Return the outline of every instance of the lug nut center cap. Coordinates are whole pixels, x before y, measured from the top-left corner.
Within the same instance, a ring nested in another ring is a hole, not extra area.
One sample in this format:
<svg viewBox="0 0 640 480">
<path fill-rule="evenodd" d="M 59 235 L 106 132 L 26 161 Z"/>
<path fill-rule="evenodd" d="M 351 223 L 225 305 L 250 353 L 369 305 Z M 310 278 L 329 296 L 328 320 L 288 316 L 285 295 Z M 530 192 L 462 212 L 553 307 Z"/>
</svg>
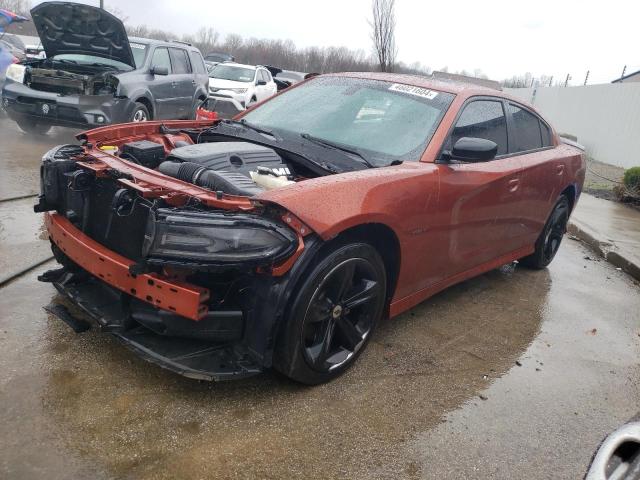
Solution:
<svg viewBox="0 0 640 480">
<path fill-rule="evenodd" d="M 343 311 L 343 307 L 339 305 L 337 305 L 333 308 L 332 313 L 332 317 L 335 319 L 339 318 L 342 315 Z"/>
</svg>

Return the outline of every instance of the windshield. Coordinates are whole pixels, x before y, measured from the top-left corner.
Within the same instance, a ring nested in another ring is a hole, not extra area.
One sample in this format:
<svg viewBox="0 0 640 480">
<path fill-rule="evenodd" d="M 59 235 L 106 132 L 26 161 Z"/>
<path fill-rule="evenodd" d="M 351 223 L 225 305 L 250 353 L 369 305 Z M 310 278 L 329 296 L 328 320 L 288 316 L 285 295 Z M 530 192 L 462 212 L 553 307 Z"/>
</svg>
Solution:
<svg viewBox="0 0 640 480">
<path fill-rule="evenodd" d="M 255 69 L 222 64 L 218 64 L 210 71 L 209 76 L 213 78 L 235 81 L 242 82 L 253 82 L 255 74 Z"/>
<path fill-rule="evenodd" d="M 116 70 L 127 71 L 132 70 L 132 67 L 119 61 L 93 55 L 79 54 L 60 54 L 52 58 L 55 60 L 76 63 L 80 65 L 88 65 L 97 64 L 115 68 Z M 147 50 L 147 46 L 143 44 L 137 44 L 131 43 L 131 48 L 136 66 L 138 68 L 143 65 Z"/>
<path fill-rule="evenodd" d="M 140 68 L 144 63 L 147 51 L 147 45 L 138 43 L 129 43 L 133 54 L 136 69 Z"/>
<path fill-rule="evenodd" d="M 306 133 L 316 138 L 359 151 L 373 166 L 384 166 L 395 160 L 418 161 L 454 97 L 452 94 L 388 82 L 342 77 L 320 77 L 275 97 L 243 117 L 249 123 L 269 130 L 300 134 Z"/>
</svg>

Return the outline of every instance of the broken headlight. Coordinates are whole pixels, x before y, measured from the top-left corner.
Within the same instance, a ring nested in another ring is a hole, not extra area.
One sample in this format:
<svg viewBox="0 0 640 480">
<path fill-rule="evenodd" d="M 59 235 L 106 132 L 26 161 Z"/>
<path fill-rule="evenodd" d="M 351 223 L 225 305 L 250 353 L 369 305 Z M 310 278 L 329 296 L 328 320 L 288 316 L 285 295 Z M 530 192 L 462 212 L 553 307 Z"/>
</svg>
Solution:
<svg viewBox="0 0 640 480">
<path fill-rule="evenodd" d="M 143 244 L 143 256 L 153 259 L 163 259 L 178 260 L 209 264 L 249 264 L 257 266 L 267 265 L 287 257 L 297 248 L 297 236 L 291 229 L 274 221 L 248 214 L 229 214 L 181 211 L 169 209 L 159 209 L 150 213 Z"/>
</svg>

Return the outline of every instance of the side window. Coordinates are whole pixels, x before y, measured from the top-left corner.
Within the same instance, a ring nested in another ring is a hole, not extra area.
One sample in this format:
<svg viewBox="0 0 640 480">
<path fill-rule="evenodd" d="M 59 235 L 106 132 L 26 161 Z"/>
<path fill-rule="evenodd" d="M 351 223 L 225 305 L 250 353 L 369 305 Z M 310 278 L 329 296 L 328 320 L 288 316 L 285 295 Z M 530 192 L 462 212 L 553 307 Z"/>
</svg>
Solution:
<svg viewBox="0 0 640 480">
<path fill-rule="evenodd" d="M 540 120 L 540 124 L 542 136 L 542 143 L 543 147 L 548 147 L 553 145 L 552 137 L 550 127 Z"/>
<path fill-rule="evenodd" d="M 263 81 L 267 82 L 269 81 L 265 70 L 260 69 L 259 71 L 258 69 L 258 75 L 257 79 Z"/>
<path fill-rule="evenodd" d="M 263 79 L 268 83 L 272 81 L 272 79 L 269 71 L 265 70 L 262 71 Z"/>
<path fill-rule="evenodd" d="M 173 73 L 178 74 L 186 74 L 191 73 L 191 65 L 188 58 L 186 51 L 182 49 L 170 48 L 170 53 L 173 66 Z"/>
<path fill-rule="evenodd" d="M 472 102 L 465 106 L 463 111 L 459 118 L 447 143 L 447 149 L 451 149 L 457 140 L 463 137 L 476 137 L 490 140 L 494 142 L 498 145 L 497 155 L 502 155 L 507 153 L 508 140 L 507 139 L 507 125 L 502 102 L 490 100 L 478 100 Z"/>
<path fill-rule="evenodd" d="M 203 59 L 200 53 L 193 51 L 190 52 L 191 62 L 193 69 L 196 74 L 206 74 L 207 72 Z"/>
<path fill-rule="evenodd" d="M 168 48 L 156 48 L 153 55 L 151 66 L 154 67 L 158 66 L 159 67 L 166 67 L 170 75 L 172 72 L 172 67 L 169 55 Z"/>
<path fill-rule="evenodd" d="M 542 148 L 542 140 L 540 122 L 537 116 L 513 104 L 509 104 L 508 109 L 512 119 L 512 131 L 513 144 L 510 150 L 514 153 Z"/>
</svg>

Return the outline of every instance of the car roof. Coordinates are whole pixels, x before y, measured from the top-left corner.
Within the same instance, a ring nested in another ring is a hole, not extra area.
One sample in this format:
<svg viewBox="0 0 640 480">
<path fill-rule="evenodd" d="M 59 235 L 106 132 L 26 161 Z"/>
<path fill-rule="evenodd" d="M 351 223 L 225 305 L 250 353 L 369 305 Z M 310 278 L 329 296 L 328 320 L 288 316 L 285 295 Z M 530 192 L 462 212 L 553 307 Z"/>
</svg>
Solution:
<svg viewBox="0 0 640 480">
<path fill-rule="evenodd" d="M 169 41 L 130 36 L 128 36 L 129 42 L 142 44 L 149 45 L 158 45 L 176 47 L 181 47 L 190 50 L 197 50 L 197 48 L 190 44 L 183 42 L 173 41 L 169 40 Z"/>
<path fill-rule="evenodd" d="M 375 72 L 344 72 L 346 73 L 325 74 L 332 76 L 341 76 L 384 81 L 388 82 L 405 84 L 428 89 L 431 89 L 454 94 L 467 93 L 470 95 L 483 95 L 502 96 L 509 97 L 500 90 L 468 82 L 438 78 L 438 79 L 428 76 Z"/>
<path fill-rule="evenodd" d="M 344 72 L 340 73 L 325 74 L 321 76 L 338 76 L 354 78 L 358 78 L 404 84 L 459 95 L 466 98 L 474 96 L 489 96 L 501 98 L 523 105 L 543 118 L 544 117 L 534 106 L 520 98 L 514 96 L 496 88 L 493 88 L 456 79 L 452 79 L 434 78 L 430 76 L 424 76 L 405 74 L 374 72 Z"/>
<path fill-rule="evenodd" d="M 243 64 L 232 62 L 221 62 L 223 63 L 219 63 L 216 65 L 221 65 L 237 67 L 253 69 L 257 69 L 261 66 Z"/>
</svg>

